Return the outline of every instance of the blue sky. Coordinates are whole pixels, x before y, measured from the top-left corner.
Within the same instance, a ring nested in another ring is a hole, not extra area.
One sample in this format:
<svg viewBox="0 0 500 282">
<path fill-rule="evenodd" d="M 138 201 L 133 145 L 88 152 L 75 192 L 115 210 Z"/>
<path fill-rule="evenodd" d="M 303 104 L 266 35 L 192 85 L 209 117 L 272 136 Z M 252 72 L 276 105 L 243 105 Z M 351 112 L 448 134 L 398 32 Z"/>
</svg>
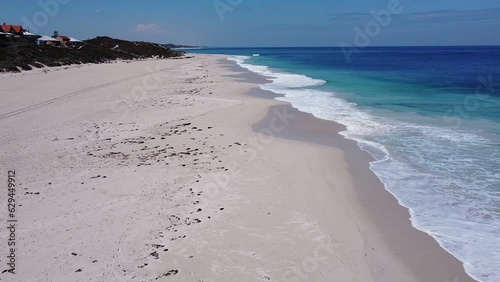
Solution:
<svg viewBox="0 0 500 282">
<path fill-rule="evenodd" d="M 83 39 L 104 35 L 123 39 L 210 46 L 338 46 L 342 43 L 353 45 L 357 36 L 368 38 L 370 46 L 429 45 L 500 45 L 500 2 L 496 0 L 315 0 L 303 1 L 281 0 L 67 0 L 20 0 L 1 3 L 0 22 L 25 25 L 37 33 L 51 35 L 55 29 L 61 34 Z M 386 17 L 377 22 L 371 12 L 390 14 L 390 20 Z M 397 9 L 388 9 L 389 5 L 397 5 Z M 367 26 L 372 28 L 371 34 L 367 33 Z"/>
</svg>

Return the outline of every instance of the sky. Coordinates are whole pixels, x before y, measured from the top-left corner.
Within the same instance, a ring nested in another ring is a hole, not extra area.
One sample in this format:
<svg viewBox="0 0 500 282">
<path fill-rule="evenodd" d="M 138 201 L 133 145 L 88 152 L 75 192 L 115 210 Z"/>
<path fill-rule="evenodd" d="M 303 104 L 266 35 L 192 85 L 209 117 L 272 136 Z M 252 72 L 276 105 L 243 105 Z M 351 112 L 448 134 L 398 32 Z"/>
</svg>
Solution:
<svg viewBox="0 0 500 282">
<path fill-rule="evenodd" d="M 496 0 L 310 0 L 306 1 L 294 0 L 71 0 L 19 0 L 15 1 L 3 1 L 0 10 L 0 23 L 21 24 L 32 32 L 42 35 L 52 35 L 56 29 L 60 35 L 66 35 L 81 39 L 86 39 L 98 36 L 108 36 L 121 39 L 203 46 L 234 47 L 297 47 L 320 46 L 415 46 L 454 45 L 500 45 L 500 1 Z"/>
</svg>

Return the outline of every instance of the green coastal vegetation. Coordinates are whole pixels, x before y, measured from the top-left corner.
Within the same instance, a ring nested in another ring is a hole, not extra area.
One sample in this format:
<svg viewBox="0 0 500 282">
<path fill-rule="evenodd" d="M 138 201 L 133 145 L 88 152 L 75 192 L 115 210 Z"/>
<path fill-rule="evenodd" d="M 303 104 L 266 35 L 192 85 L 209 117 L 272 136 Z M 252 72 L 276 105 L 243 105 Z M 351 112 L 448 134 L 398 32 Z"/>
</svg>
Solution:
<svg viewBox="0 0 500 282">
<path fill-rule="evenodd" d="M 48 45 L 46 44 L 40 45 L 33 42 L 26 42 L 23 44 L 11 44 L 0 47 L 0 72 L 19 72 L 23 70 L 29 70 L 36 68 L 92 63 L 98 64 L 120 59 L 125 60 L 180 57 L 184 55 L 185 52 L 175 51 L 162 44 L 143 42 L 134 42 L 106 37 L 97 37 L 92 39 L 83 41 L 79 44 L 72 46 Z"/>
</svg>

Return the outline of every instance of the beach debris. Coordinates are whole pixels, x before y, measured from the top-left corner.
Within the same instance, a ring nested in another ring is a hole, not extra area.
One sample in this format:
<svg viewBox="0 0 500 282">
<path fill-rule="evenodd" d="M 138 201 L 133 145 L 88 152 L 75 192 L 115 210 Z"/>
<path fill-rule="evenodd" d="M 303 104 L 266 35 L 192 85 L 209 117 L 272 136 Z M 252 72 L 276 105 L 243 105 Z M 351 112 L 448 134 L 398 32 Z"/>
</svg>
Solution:
<svg viewBox="0 0 500 282">
<path fill-rule="evenodd" d="M 153 251 L 155 252 L 150 253 L 150 256 L 154 257 L 155 259 L 159 259 L 159 255 L 157 251 Z"/>
<path fill-rule="evenodd" d="M 177 270 L 172 270 L 168 271 L 168 272 L 161 275 L 156 278 L 156 280 L 158 280 L 162 278 L 163 277 L 165 277 L 178 274 L 180 272 Z"/>
</svg>

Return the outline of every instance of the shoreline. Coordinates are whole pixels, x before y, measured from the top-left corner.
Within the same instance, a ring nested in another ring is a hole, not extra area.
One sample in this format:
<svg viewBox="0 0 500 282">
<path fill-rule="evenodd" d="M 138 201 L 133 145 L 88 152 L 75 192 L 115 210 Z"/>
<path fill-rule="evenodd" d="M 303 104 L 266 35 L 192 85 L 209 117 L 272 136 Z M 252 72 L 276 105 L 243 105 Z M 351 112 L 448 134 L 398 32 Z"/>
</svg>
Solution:
<svg viewBox="0 0 500 282">
<path fill-rule="evenodd" d="M 0 124 L 3 129 L 0 162 L 5 171 L 15 168 L 17 172 L 20 232 L 18 258 L 24 263 L 19 265 L 19 281 L 194 281 L 455 281 L 471 281 L 444 250 L 432 247 L 430 235 L 426 240 L 411 240 L 417 231 L 410 224 L 404 210 L 387 191 L 380 189 L 359 193 L 357 186 L 374 182 L 375 175 L 367 169 L 366 155 L 353 143 L 337 134 L 341 127 L 294 110 L 288 103 L 247 95 L 265 78 L 231 68 L 226 56 L 198 55 L 189 60 L 164 60 L 84 66 L 61 71 L 0 77 Z M 255 133 L 261 129 L 276 136 Z M 0 234 L 0 240 L 7 240 L 4 229 Z"/>
<path fill-rule="evenodd" d="M 369 153 L 359 148 L 356 141 L 346 138 L 338 133 L 346 130 L 345 126 L 334 121 L 320 119 L 310 114 L 294 108 L 289 102 L 282 102 L 288 105 L 287 111 L 297 116 L 285 132 L 274 132 L 274 136 L 280 138 L 313 143 L 325 146 L 334 147 L 343 151 L 353 178 L 356 197 L 360 203 L 360 209 L 377 225 L 379 232 L 383 234 L 384 239 L 393 250 L 406 265 L 411 266 L 414 273 L 422 281 L 430 281 L 436 277 L 427 277 L 427 272 L 421 268 L 431 268 L 439 264 L 447 272 L 458 274 L 452 279 L 446 274 L 440 276 L 438 281 L 476 281 L 467 274 L 464 269 L 464 263 L 447 251 L 430 235 L 421 230 L 414 227 L 410 219 L 409 209 L 401 205 L 395 196 L 389 192 L 381 181 L 370 168 L 370 163 L 376 160 Z M 256 84 L 266 83 L 271 81 L 260 75 L 239 66 L 235 63 L 231 63 L 231 69 L 243 73 L 242 77 Z M 264 90 L 258 87 L 250 90 L 247 94 L 258 98 L 275 100 L 275 98 L 285 96 Z M 263 129 L 273 116 L 273 109 L 278 106 L 272 106 L 264 119 L 253 125 L 254 131 L 258 132 Z M 429 250 L 422 253 L 421 248 Z"/>
</svg>

